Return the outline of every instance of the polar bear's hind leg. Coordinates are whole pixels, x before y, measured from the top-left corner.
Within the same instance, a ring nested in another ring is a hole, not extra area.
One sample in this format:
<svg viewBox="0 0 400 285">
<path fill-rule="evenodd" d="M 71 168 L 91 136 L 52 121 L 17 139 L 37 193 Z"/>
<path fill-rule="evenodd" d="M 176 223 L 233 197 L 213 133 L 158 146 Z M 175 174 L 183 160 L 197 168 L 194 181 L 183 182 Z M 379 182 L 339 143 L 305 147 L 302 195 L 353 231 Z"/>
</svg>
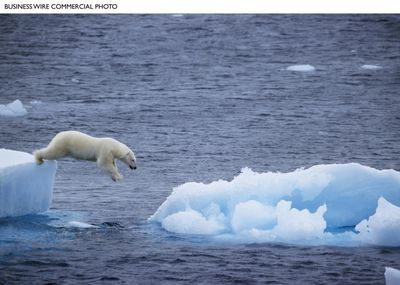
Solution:
<svg viewBox="0 0 400 285">
<path fill-rule="evenodd" d="M 44 161 L 44 160 L 41 154 L 41 150 L 35 150 L 33 153 L 35 160 L 38 165 L 42 164 Z"/>
<path fill-rule="evenodd" d="M 48 147 L 38 150 L 34 151 L 34 156 L 37 164 L 42 164 L 44 161 L 44 159 L 51 160 L 55 160 L 59 159 L 68 155 L 68 152 L 65 150 L 53 147 L 51 146 L 53 145 L 49 145 Z"/>
</svg>

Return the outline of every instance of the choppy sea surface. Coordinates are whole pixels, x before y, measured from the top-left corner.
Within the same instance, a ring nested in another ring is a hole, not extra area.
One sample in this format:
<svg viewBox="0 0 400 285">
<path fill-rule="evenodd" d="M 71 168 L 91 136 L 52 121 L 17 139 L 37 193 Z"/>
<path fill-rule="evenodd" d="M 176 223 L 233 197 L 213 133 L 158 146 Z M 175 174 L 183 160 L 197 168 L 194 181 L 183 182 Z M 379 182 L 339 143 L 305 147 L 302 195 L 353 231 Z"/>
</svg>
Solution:
<svg viewBox="0 0 400 285">
<path fill-rule="evenodd" d="M 396 15 L 0 15 L 0 104 L 7 104 L 17 99 L 21 100 L 28 113 L 19 117 L 0 116 L 0 147 L 30 152 L 46 145 L 58 131 L 74 129 L 96 136 L 114 137 L 132 147 L 138 157 L 138 169 L 133 172 L 120 165 L 124 180 L 116 184 L 92 163 L 67 159 L 59 160 L 52 206 L 49 212 L 39 215 L 0 220 L 0 283 L 5 284 L 233 284 L 384 284 L 385 265 L 400 269 L 400 249 L 379 247 L 298 246 L 283 244 L 243 244 L 216 242 L 205 237 L 169 233 L 148 220 L 176 186 L 191 181 L 206 183 L 220 179 L 231 180 L 244 166 L 260 172 L 273 171 L 285 172 L 320 164 L 354 162 L 380 169 L 400 169 L 400 16 Z M 70 221 L 86 222 L 98 228 L 79 228 L 71 226 Z"/>
</svg>

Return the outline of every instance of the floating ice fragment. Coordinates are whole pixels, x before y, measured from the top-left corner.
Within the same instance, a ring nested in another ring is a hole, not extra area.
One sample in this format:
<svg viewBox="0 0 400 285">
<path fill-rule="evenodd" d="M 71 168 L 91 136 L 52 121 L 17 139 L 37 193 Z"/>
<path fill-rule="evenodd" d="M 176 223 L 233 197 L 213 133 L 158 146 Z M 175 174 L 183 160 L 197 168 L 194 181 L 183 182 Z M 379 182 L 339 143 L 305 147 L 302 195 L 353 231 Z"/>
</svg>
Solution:
<svg viewBox="0 0 400 285">
<path fill-rule="evenodd" d="M 386 285 L 399 285 L 400 283 L 400 270 L 395 269 L 390 267 L 386 267 L 385 270 L 385 277 Z"/>
<path fill-rule="evenodd" d="M 4 149 L 0 149 L 0 217 L 9 217 L 40 213 L 48 210 L 51 203 L 54 179 L 56 171 L 56 161 L 46 161 L 41 165 L 37 165 L 32 155 L 28 153 Z"/>
<path fill-rule="evenodd" d="M 27 114 L 27 110 L 24 107 L 21 101 L 17 99 L 17 100 L 5 105 L 1 105 L 0 103 L 0 115 L 3 116 L 13 116 L 11 117 L 19 116 L 23 116 Z"/>
<path fill-rule="evenodd" d="M 68 224 L 69 227 L 80 228 L 98 228 L 98 226 L 95 226 L 87 223 L 76 221 L 72 221 L 68 222 Z"/>
<path fill-rule="evenodd" d="M 293 65 L 286 68 L 286 70 L 290 71 L 305 72 L 315 71 L 315 67 L 311 65 L 307 64 L 303 65 Z"/>
<path fill-rule="evenodd" d="M 366 64 L 368 65 L 362 65 L 361 68 L 371 70 L 382 69 L 382 66 L 374 65 L 370 65 Z"/>
</svg>

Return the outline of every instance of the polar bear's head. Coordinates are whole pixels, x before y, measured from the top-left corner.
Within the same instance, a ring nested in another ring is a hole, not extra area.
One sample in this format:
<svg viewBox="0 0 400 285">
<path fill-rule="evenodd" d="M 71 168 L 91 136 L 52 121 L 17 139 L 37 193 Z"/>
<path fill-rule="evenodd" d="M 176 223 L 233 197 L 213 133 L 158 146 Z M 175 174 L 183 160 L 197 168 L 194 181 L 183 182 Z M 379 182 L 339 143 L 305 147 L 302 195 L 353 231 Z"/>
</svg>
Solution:
<svg viewBox="0 0 400 285">
<path fill-rule="evenodd" d="M 136 169 L 137 167 L 136 158 L 132 150 L 131 150 L 127 147 L 125 148 L 127 149 L 125 153 L 126 154 L 123 154 L 122 158 L 119 159 L 130 167 L 130 169 Z"/>
</svg>

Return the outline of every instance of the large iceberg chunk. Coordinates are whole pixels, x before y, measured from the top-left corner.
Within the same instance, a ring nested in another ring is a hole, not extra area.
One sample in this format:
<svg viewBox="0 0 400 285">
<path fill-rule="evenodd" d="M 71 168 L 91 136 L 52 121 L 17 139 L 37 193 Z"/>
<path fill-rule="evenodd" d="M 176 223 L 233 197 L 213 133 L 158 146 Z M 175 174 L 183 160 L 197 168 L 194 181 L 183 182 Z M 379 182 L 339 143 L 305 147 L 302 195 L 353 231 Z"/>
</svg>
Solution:
<svg viewBox="0 0 400 285">
<path fill-rule="evenodd" d="M 348 243 L 379 244 L 393 246 L 400 246 L 399 234 L 400 230 L 400 173 L 393 170 L 379 170 L 354 163 L 346 164 L 319 165 L 286 173 L 257 173 L 245 167 L 231 182 L 220 180 L 207 184 L 190 182 L 177 187 L 149 220 L 159 222 L 165 230 L 177 233 L 210 235 L 219 238 L 226 238 L 243 242 L 260 242 L 271 241 L 308 244 L 344 244 Z"/>
<path fill-rule="evenodd" d="M 45 161 L 41 166 L 35 163 L 33 155 L 28 153 L 4 149 L 0 149 L 0 217 L 8 217 L 39 213 L 48 210 L 51 204 L 54 180 L 57 165 L 55 161 Z"/>
</svg>

